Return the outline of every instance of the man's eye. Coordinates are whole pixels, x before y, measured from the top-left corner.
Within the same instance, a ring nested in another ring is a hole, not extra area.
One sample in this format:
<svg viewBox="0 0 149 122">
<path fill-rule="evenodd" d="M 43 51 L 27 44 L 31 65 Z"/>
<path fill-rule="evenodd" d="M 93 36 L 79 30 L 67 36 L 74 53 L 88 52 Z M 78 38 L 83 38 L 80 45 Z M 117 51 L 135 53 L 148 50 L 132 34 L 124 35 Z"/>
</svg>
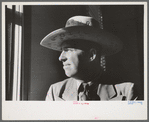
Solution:
<svg viewBox="0 0 149 122">
<path fill-rule="evenodd" d="M 64 48 L 63 51 L 67 52 L 69 50 L 66 48 Z"/>
</svg>

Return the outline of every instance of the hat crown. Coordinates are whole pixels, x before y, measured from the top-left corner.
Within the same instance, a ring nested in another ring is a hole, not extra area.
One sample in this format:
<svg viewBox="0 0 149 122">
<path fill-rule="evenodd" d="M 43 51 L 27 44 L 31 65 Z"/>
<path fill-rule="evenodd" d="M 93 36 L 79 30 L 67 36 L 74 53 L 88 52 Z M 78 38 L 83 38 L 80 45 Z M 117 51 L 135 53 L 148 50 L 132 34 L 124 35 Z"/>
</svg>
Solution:
<svg viewBox="0 0 149 122">
<path fill-rule="evenodd" d="M 98 28 L 99 26 L 98 20 L 97 22 L 93 17 L 81 16 L 75 16 L 73 17 L 72 17 L 69 19 L 68 20 L 66 23 L 65 27 L 79 26 L 89 26 Z"/>
<path fill-rule="evenodd" d="M 65 27 L 66 28 L 61 28 L 54 31 L 50 33 L 45 37 L 43 39 L 40 44 L 50 49 L 61 51 L 61 45 L 64 41 L 69 40 L 80 39 L 91 41 L 100 45 L 101 45 L 102 49 L 102 55 L 112 55 L 118 52 L 122 49 L 122 43 L 119 38 L 118 38 L 112 34 L 101 29 L 100 28 L 99 22 L 92 17 L 82 16 L 74 16 L 67 20 Z"/>
</svg>

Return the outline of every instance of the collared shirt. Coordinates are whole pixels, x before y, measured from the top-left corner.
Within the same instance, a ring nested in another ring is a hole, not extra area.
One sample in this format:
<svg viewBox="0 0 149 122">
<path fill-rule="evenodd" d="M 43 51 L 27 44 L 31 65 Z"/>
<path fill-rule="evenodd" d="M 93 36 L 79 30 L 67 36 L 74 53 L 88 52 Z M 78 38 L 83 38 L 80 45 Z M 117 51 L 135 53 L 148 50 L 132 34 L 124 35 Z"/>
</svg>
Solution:
<svg viewBox="0 0 149 122">
<path fill-rule="evenodd" d="M 77 82 L 77 90 L 78 90 L 82 82 L 78 80 L 77 80 L 76 84 Z M 92 81 L 90 81 L 86 83 L 90 85 L 88 86 L 92 85 Z"/>
</svg>

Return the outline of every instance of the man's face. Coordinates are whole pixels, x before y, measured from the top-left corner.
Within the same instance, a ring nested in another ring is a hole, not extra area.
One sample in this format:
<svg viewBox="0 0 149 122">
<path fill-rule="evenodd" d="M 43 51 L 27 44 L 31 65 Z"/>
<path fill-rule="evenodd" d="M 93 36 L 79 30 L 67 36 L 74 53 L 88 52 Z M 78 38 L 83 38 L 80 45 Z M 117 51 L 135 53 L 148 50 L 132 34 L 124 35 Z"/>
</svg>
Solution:
<svg viewBox="0 0 149 122">
<path fill-rule="evenodd" d="M 63 68 L 65 72 L 65 73 L 68 77 L 72 77 L 76 78 L 82 74 L 84 72 L 86 64 L 87 64 L 87 57 L 86 52 L 79 48 L 80 49 L 78 49 L 70 44 L 66 43 L 63 43 L 62 46 L 62 52 L 59 58 L 60 62 L 61 60 L 63 64 Z"/>
</svg>

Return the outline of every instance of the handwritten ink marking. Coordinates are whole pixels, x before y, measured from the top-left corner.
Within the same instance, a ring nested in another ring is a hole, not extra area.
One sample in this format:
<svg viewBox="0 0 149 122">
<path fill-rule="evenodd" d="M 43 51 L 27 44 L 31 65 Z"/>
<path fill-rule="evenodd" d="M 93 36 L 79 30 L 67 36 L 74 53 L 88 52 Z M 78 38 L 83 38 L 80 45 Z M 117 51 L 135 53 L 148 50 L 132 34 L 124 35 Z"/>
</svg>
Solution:
<svg viewBox="0 0 149 122">
<path fill-rule="evenodd" d="M 94 119 L 99 119 L 99 117 L 95 117 Z"/>
<path fill-rule="evenodd" d="M 139 103 L 142 105 L 143 105 L 143 103 L 138 101 L 128 101 L 128 105 L 131 105 Z"/>
<path fill-rule="evenodd" d="M 78 102 L 77 101 L 73 101 L 73 104 L 78 104 Z"/>
<path fill-rule="evenodd" d="M 86 102 L 84 103 L 81 102 L 81 103 L 77 101 L 73 101 L 73 104 L 75 104 L 86 105 L 84 104 L 88 105 L 90 104 Z"/>
<path fill-rule="evenodd" d="M 144 104 L 141 102 L 137 102 L 140 103 L 142 105 Z"/>
</svg>

